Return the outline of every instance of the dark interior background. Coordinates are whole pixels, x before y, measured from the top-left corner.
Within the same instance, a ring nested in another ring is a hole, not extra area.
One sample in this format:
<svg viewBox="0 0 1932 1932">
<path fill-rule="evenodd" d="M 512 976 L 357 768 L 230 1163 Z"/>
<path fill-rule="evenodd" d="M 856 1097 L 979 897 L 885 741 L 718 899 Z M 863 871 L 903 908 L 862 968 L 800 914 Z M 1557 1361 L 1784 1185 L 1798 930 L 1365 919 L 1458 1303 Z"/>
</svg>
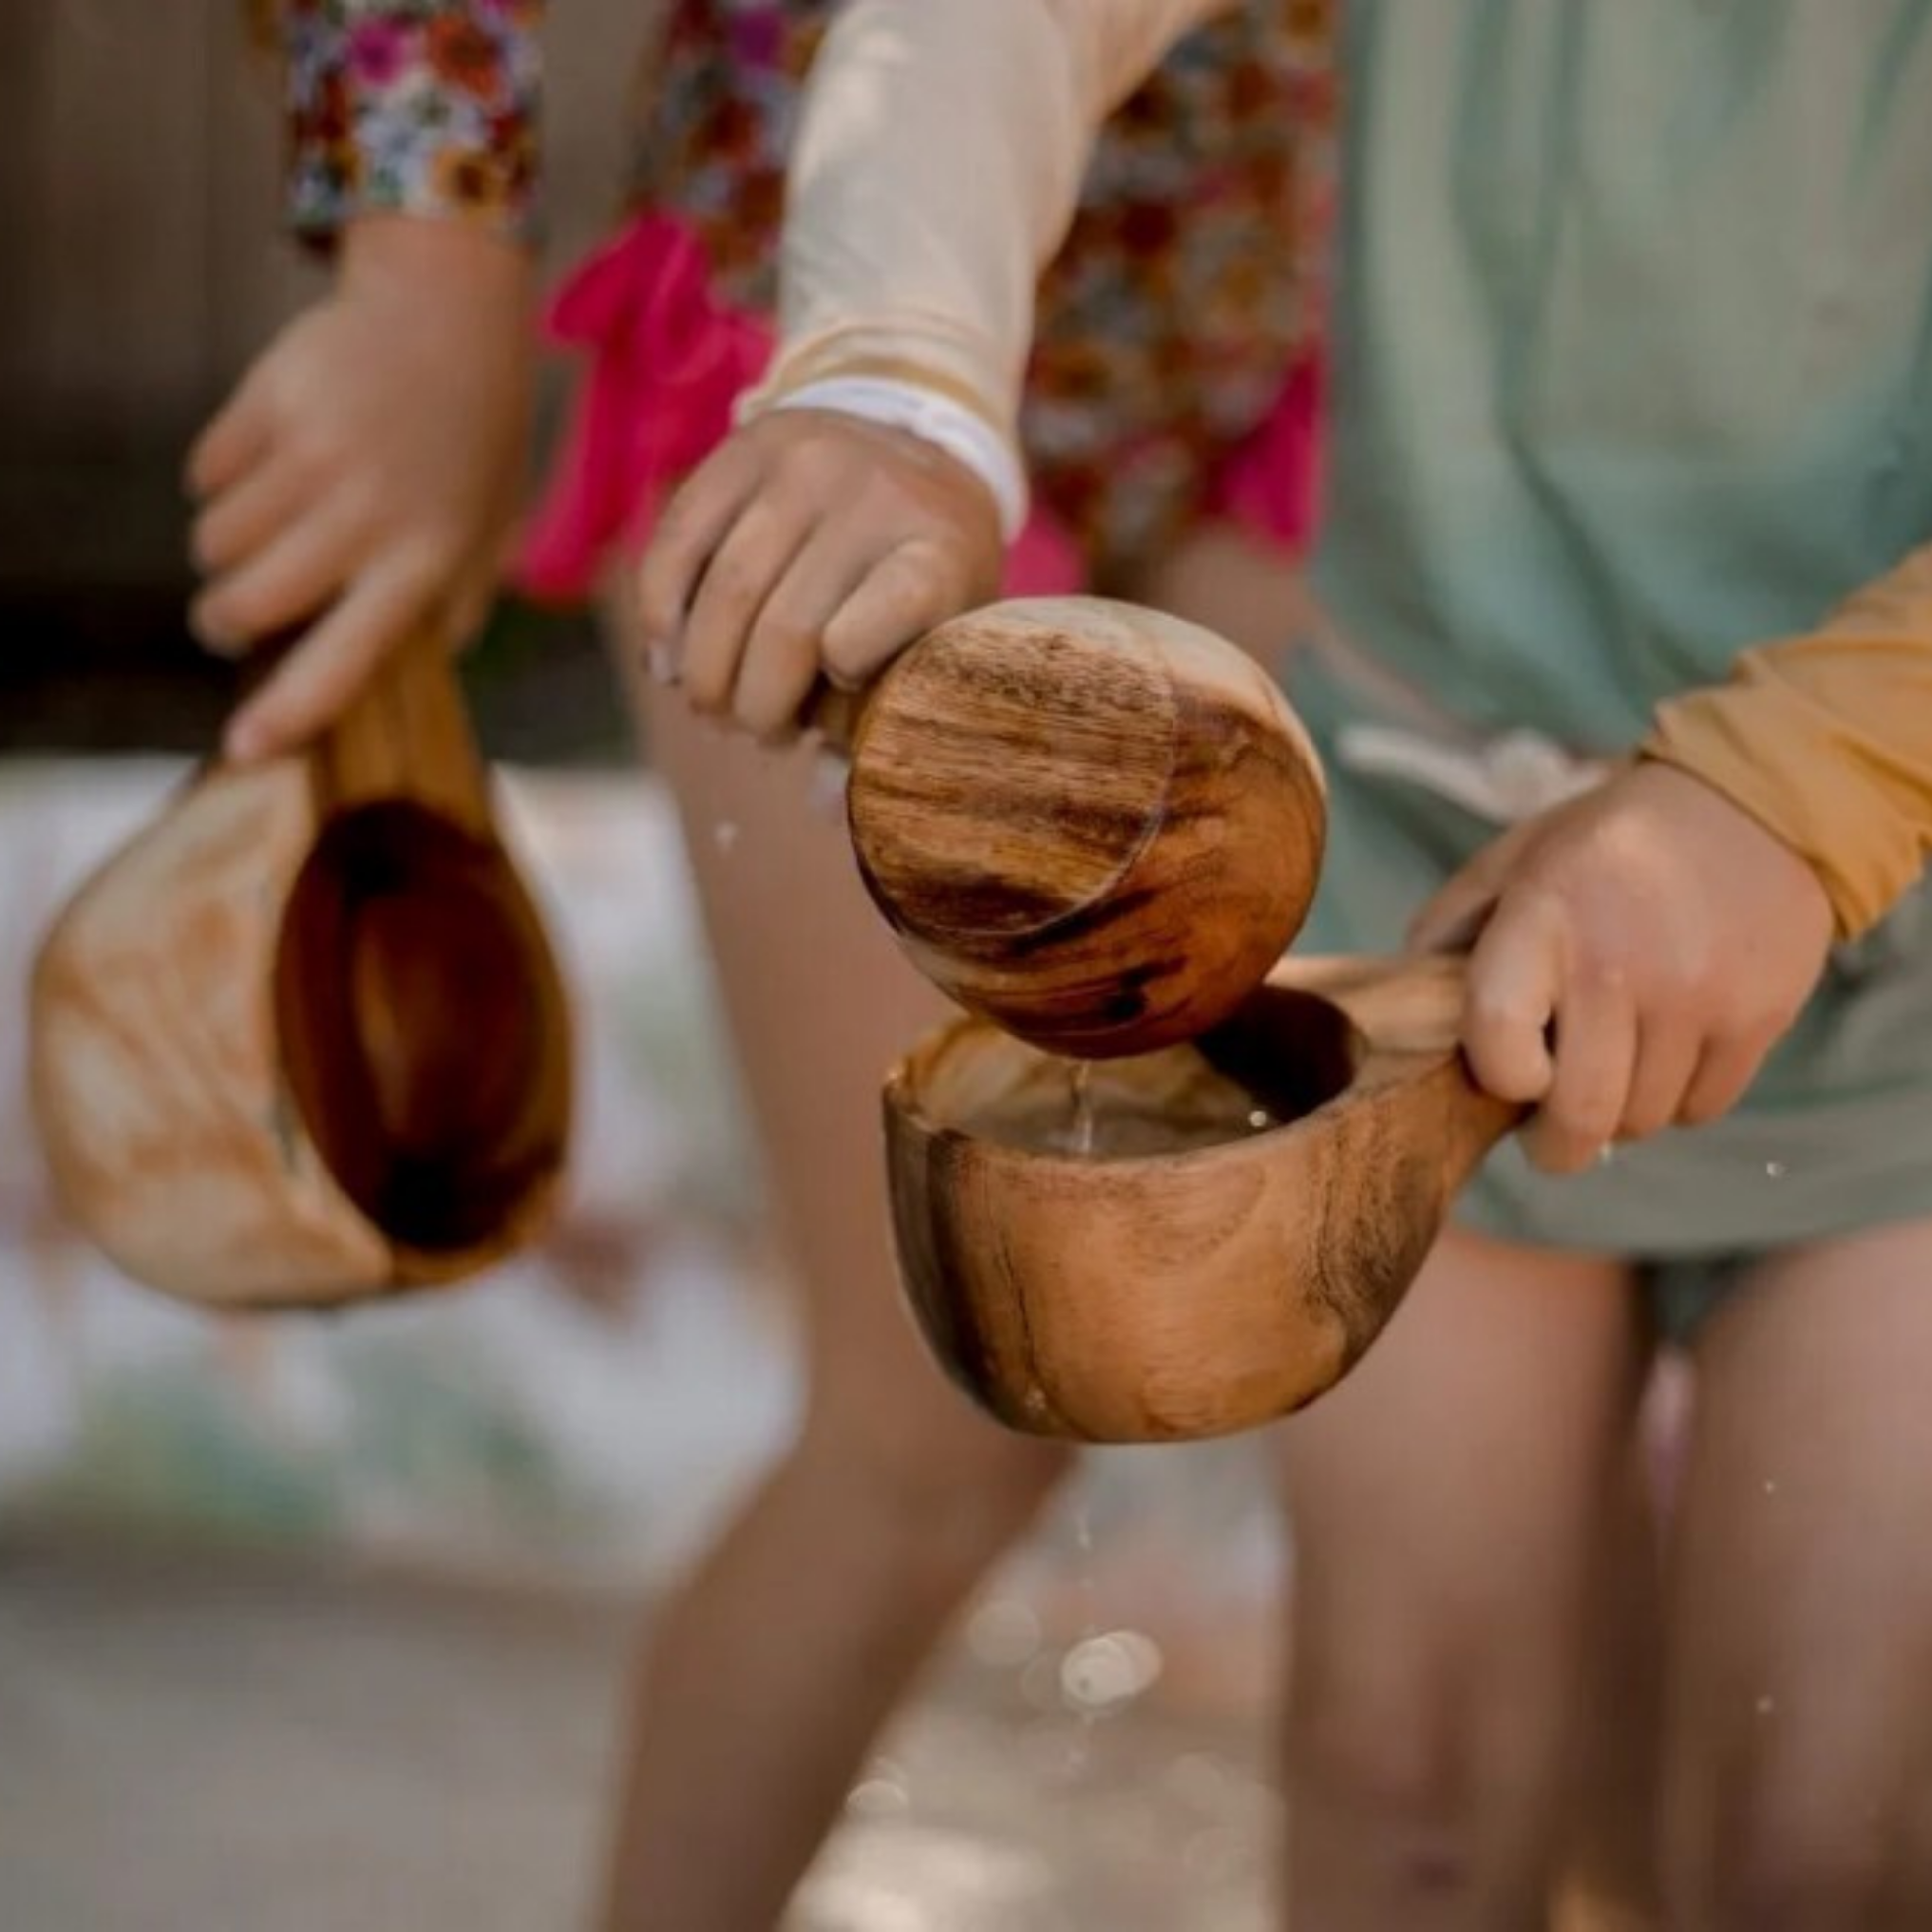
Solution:
<svg viewBox="0 0 1932 1932">
<path fill-rule="evenodd" d="M 201 750 L 210 743 L 230 693 L 230 673 L 193 647 L 181 617 L 189 587 L 178 465 L 190 437 L 287 312 L 320 284 L 279 233 L 276 75 L 245 44 L 238 0 L 5 0 L 0 6 L 0 752 Z M 493 755 L 529 762 L 626 759 L 631 748 L 589 614 L 544 614 L 506 603 L 465 666 L 482 733 Z M 599 232 L 613 206 L 636 56 L 649 29 L 652 0 L 563 0 L 549 26 L 549 269 L 553 272 Z M 546 391 L 546 421 L 555 420 L 559 384 Z"/>
</svg>

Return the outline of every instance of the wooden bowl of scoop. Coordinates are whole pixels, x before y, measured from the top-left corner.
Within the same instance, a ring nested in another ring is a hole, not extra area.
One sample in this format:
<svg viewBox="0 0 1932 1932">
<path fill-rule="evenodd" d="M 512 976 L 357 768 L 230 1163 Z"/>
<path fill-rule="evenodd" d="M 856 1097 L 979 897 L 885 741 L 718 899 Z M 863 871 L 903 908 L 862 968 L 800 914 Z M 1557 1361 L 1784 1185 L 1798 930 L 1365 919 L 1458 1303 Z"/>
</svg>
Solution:
<svg viewBox="0 0 1932 1932">
<path fill-rule="evenodd" d="M 1195 1043 L 1080 1069 L 968 1017 L 925 1040 L 888 1079 L 885 1113 L 894 1234 L 903 1285 L 921 1332 L 942 1368 L 983 1409 L 1022 1432 L 1105 1444 L 1223 1436 L 1283 1417 L 1327 1390 L 1356 1362 L 1394 1312 L 1426 1257 L 1457 1189 L 1521 1112 L 1475 1086 L 1457 1048 L 1463 964 L 1439 959 L 1284 962 L 1230 1019 Z"/>
<path fill-rule="evenodd" d="M 487 784 L 445 651 L 429 642 L 402 654 L 312 753 L 250 768 L 211 765 L 79 891 L 43 942 L 32 980 L 30 1077 L 36 1121 L 57 1186 L 80 1227 L 132 1278 L 195 1303 L 223 1308 L 333 1305 L 457 1280 L 529 1241 L 549 1215 L 565 1157 L 571 1103 L 570 1011 L 543 924 L 493 827 Z"/>
<path fill-rule="evenodd" d="M 1007 601 L 960 617 L 922 639 L 892 665 L 867 697 L 850 732 L 849 826 L 862 879 L 916 965 L 960 1004 L 1035 1045 L 1093 1060 L 1146 1052 L 1201 1034 L 1258 985 L 1300 927 L 1319 874 L 1326 819 L 1324 780 L 1312 746 L 1271 677 L 1236 647 L 1193 624 L 1122 602 L 1084 597 Z"/>
</svg>

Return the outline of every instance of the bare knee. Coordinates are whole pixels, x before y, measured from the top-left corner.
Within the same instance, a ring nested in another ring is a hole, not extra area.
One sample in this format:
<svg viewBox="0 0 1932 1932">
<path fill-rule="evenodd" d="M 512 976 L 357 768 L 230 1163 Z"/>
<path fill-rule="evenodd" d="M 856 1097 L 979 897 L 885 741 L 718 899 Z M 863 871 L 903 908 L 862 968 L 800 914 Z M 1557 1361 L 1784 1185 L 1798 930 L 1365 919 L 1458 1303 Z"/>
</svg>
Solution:
<svg viewBox="0 0 1932 1932">
<path fill-rule="evenodd" d="M 1890 1847 L 1882 1819 L 1855 1800 L 1848 1802 L 1849 1782 L 1835 1790 L 1824 1773 L 1828 1754 L 1808 1751 L 1795 1738 L 1768 1757 L 1751 1763 L 1722 1791 L 1696 1794 L 1677 1782 L 1664 1834 L 1667 1890 L 1673 1904 L 1673 1920 L 1693 1932 L 1839 1932 L 1839 1928 L 1878 1922 L 1887 1894 Z"/>
<path fill-rule="evenodd" d="M 1360 1710 L 1318 1703 L 1292 1740 L 1289 1766 L 1292 1792 L 1315 1818 L 1345 1820 L 1351 1838 L 1375 1840 L 1390 1876 L 1406 1881 L 1419 1893 L 1455 1891 L 1467 1882 L 1471 1853 L 1468 1798 L 1441 1736 L 1414 1712 L 1379 1723 Z"/>
<path fill-rule="evenodd" d="M 1291 1830 L 1299 1809 L 1311 1832 L 1335 1831 L 1350 1845 L 1361 1875 L 1395 1896 L 1444 1905 L 1459 1896 L 1491 1897 L 1525 1839 L 1525 1817 L 1555 1780 L 1555 1727 L 1522 1722 L 1521 1700 L 1485 1693 L 1444 1660 L 1441 1670 L 1394 1673 L 1347 1689 L 1339 1683 L 1315 1684 L 1296 1696 L 1290 1735 Z M 1551 1739 L 1547 1757 L 1537 1738 L 1546 1727 Z"/>
</svg>

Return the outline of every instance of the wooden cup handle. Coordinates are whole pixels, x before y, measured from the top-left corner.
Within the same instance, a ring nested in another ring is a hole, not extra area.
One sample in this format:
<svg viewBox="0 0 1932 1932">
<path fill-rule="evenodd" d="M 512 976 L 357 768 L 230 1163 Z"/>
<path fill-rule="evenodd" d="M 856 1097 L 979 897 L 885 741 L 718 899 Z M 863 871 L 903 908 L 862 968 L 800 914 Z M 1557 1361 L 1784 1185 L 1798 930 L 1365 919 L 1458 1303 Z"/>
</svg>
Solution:
<svg viewBox="0 0 1932 1932">
<path fill-rule="evenodd" d="M 1527 1120 L 1533 1109 L 1516 1102 L 1505 1101 L 1481 1088 L 1463 1063 L 1463 1079 L 1452 1102 L 1448 1127 L 1448 1166 L 1453 1187 L 1458 1188 L 1497 1145 Z"/>
<path fill-rule="evenodd" d="M 1468 955 L 1467 951 L 1388 956 L 1340 956 L 1303 961 L 1290 956 L 1271 976 L 1271 982 L 1322 995 L 1344 1011 L 1380 1053 L 1455 1057 L 1462 1076 L 1451 1092 L 1446 1128 L 1446 1163 L 1458 1184 L 1501 1139 L 1521 1125 L 1533 1109 L 1489 1094 L 1477 1084 L 1461 1057 L 1459 1039 Z"/>
<path fill-rule="evenodd" d="M 848 759 L 874 686 L 856 691 L 835 686 L 820 678 L 801 710 L 798 722 L 801 730 L 819 736 L 828 750 Z"/>
<path fill-rule="evenodd" d="M 411 800 L 480 835 L 488 836 L 492 825 L 486 774 L 471 729 L 449 642 L 440 633 L 424 630 L 390 653 L 344 712 L 305 752 L 323 816 L 384 799 Z M 305 629 L 288 632 L 259 646 L 242 664 L 241 689 L 244 697 L 259 688 L 307 633 Z"/>
<path fill-rule="evenodd" d="M 1461 1078 L 1453 1092 L 1447 1124 L 1447 1169 L 1457 1191 L 1492 1150 L 1530 1117 L 1533 1108 L 1492 1095 L 1478 1083 L 1460 1047 L 1462 998 L 1470 955 L 1465 948 L 1448 952 L 1412 956 L 1411 965 L 1433 964 L 1439 983 L 1454 988 L 1455 1003 L 1449 1040 Z"/>
<path fill-rule="evenodd" d="M 491 817 L 485 771 L 472 733 L 450 646 L 440 635 L 422 635 L 396 650 L 311 753 L 318 785 L 327 803 L 339 809 L 386 798 L 406 799 L 420 804 L 482 836 L 490 833 Z"/>
</svg>

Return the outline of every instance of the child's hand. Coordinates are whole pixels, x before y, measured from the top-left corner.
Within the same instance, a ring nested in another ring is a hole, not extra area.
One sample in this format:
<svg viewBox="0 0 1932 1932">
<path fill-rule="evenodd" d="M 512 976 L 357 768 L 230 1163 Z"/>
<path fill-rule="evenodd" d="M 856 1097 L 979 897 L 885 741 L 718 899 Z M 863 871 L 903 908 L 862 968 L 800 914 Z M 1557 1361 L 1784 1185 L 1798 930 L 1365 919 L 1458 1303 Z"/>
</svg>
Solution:
<svg viewBox="0 0 1932 1932">
<path fill-rule="evenodd" d="M 917 436 L 834 413 L 800 409 L 775 412 L 748 423 L 695 472 L 666 511 L 641 573 L 641 618 L 655 671 L 679 677 L 694 708 L 772 741 L 792 733 L 820 675 L 842 688 L 859 688 L 926 630 L 997 592 L 1004 550 L 990 490 L 963 464 Z"/>
<path fill-rule="evenodd" d="M 452 223 L 380 216 L 357 221 L 345 235 L 335 292 L 291 323 L 260 357 L 189 455 L 188 485 L 199 506 L 191 543 L 206 584 L 191 613 L 195 630 L 211 649 L 239 653 L 290 627 L 311 623 L 307 635 L 229 725 L 227 752 L 236 759 L 266 758 L 312 737 L 345 708 L 387 653 L 427 626 L 464 642 L 486 615 L 521 481 L 529 399 L 531 265 L 509 242 Z"/>
<path fill-rule="evenodd" d="M 1612 1142 L 1714 1119 L 1739 1100 L 1766 1054 L 1796 1017 L 1822 973 L 1834 930 L 1826 893 L 1804 861 L 1722 795 L 1673 768 L 1648 762 L 1499 838 L 1446 885 L 1419 916 L 1409 936 L 1425 949 L 1465 943 L 1478 932 L 1470 962 L 1463 1043 L 1475 1075 L 1495 1095 L 1540 1107 L 1525 1137 L 1533 1160 L 1554 1173 L 1584 1170 Z"/>
</svg>

